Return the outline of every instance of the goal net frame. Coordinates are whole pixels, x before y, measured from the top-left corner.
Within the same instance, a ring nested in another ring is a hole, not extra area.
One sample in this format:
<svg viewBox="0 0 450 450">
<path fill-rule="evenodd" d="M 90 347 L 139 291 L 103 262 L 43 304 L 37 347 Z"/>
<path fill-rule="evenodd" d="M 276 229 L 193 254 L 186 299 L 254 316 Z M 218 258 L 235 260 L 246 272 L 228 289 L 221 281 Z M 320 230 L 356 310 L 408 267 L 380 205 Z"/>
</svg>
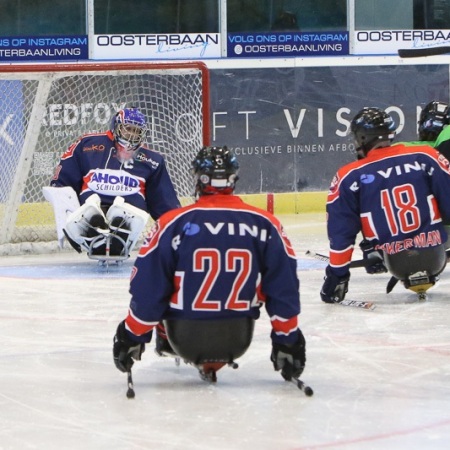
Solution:
<svg viewBox="0 0 450 450">
<path fill-rule="evenodd" d="M 210 127 L 209 70 L 203 62 L 189 61 L 185 62 L 143 62 L 6 65 L 0 67 L 0 254 L 12 254 L 4 247 L 19 244 L 56 241 L 56 229 L 52 208 L 43 198 L 42 187 L 49 185 L 54 169 L 65 150 L 82 135 L 108 129 L 112 115 L 122 107 L 137 106 L 143 111 L 149 123 L 147 146 L 163 154 L 178 196 L 183 205 L 193 202 L 193 183 L 189 172 L 190 162 L 201 147 L 210 143 Z"/>
</svg>

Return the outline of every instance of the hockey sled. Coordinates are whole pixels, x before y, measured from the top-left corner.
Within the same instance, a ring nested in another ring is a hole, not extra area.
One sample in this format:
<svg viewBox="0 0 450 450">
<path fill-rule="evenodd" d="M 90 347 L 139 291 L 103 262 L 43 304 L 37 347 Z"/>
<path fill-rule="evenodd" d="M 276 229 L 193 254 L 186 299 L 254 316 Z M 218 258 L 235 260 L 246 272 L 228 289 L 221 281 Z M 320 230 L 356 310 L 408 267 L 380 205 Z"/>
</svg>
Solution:
<svg viewBox="0 0 450 450">
<path fill-rule="evenodd" d="M 98 236 L 91 241 L 88 252 L 88 257 L 91 259 L 97 260 L 104 263 L 112 261 L 117 262 L 128 259 L 130 255 L 127 250 L 126 241 L 121 237 L 112 233 L 106 233 L 108 234 Z M 117 249 L 117 251 L 113 250 Z"/>
<path fill-rule="evenodd" d="M 168 339 L 174 351 L 185 363 L 193 365 L 197 368 L 202 379 L 213 382 L 217 381 L 217 371 L 226 365 L 235 369 L 239 367 L 235 361 L 247 351 L 252 341 L 255 321 L 249 317 L 232 319 L 216 320 L 165 320 L 164 323 Z"/>
<path fill-rule="evenodd" d="M 447 261 L 447 255 L 444 245 L 440 245 L 432 248 L 414 249 L 405 250 L 394 255 L 384 254 L 384 261 L 387 269 L 392 274 L 394 278 L 402 282 L 405 288 L 415 292 L 420 300 L 426 299 L 426 292 L 438 281 L 440 273 L 445 269 Z M 393 285 L 388 291 L 389 293 L 392 289 Z M 391 281 L 389 282 L 394 285 Z"/>
</svg>

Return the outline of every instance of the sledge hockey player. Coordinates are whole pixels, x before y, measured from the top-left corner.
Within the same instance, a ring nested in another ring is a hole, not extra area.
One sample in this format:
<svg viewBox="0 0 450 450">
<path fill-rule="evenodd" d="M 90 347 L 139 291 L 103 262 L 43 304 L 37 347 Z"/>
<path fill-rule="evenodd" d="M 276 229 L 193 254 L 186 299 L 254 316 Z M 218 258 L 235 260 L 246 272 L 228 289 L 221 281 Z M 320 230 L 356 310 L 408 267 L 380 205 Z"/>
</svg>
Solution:
<svg viewBox="0 0 450 450">
<path fill-rule="evenodd" d="M 448 238 L 442 220 L 450 218 L 450 176 L 449 161 L 428 145 L 408 146 L 402 143 L 391 145 L 395 135 L 395 124 L 391 116 L 381 109 L 372 107 L 362 109 L 351 122 L 351 130 L 357 146 L 357 161 L 348 164 L 338 170 L 331 184 L 327 201 L 327 227 L 330 249 L 330 258 L 320 295 L 323 301 L 329 303 L 342 301 L 347 293 L 350 276 L 349 267 L 357 235 L 361 231 L 363 238 L 361 248 L 368 263 L 366 269 L 368 273 L 390 272 L 393 276 L 402 281 L 405 287 L 418 293 L 419 297 L 436 282 L 438 276 L 444 269 L 447 261 L 444 244 Z"/>
<path fill-rule="evenodd" d="M 135 360 L 140 360 L 146 344 L 151 341 L 154 328 L 162 321 L 165 327 L 156 327 L 156 352 L 161 355 L 173 354 L 198 368 L 203 379 L 216 381 L 216 371 L 243 355 L 250 345 L 255 321 L 260 316 L 260 307 L 264 305 L 271 321 L 272 352 L 270 357 L 274 367 L 287 380 L 297 379 L 305 367 L 305 340 L 297 322 L 300 311 L 299 282 L 296 271 L 296 256 L 279 220 L 270 213 L 246 204 L 237 196 L 233 195 L 239 166 L 235 156 L 227 147 L 203 147 L 191 165 L 196 185 L 197 203 L 164 214 L 154 225 L 135 262 L 130 285 L 131 300 L 127 317 L 118 326 L 114 339 L 113 354 L 116 367 L 124 373 L 130 370 Z"/>
<path fill-rule="evenodd" d="M 80 252 L 84 249 L 90 258 L 101 260 L 120 260 L 127 259 L 145 227 L 150 216 L 156 221 L 163 213 L 180 206 L 162 155 L 147 148 L 144 144 L 147 128 L 145 117 L 139 109 L 133 107 L 120 110 L 112 118 L 110 130 L 105 132 L 84 135 L 71 145 L 61 158 L 49 187 L 44 187 L 44 195 L 54 208 L 59 241 L 61 247 L 65 236 L 74 249 Z"/>
<path fill-rule="evenodd" d="M 430 125 L 428 126 L 434 125 L 437 134 L 432 145 L 435 148 L 446 158 L 450 160 L 450 127 L 448 126 L 450 123 L 450 109 L 449 104 L 437 101 L 432 101 L 424 109 L 428 109 L 429 121 Z"/>
<path fill-rule="evenodd" d="M 419 140 L 416 144 L 421 145 L 429 145 L 437 149 L 442 153 L 442 152 L 438 147 L 439 143 L 450 137 L 449 133 L 446 133 L 448 137 L 444 137 L 443 131 L 449 120 L 449 106 L 447 103 L 436 101 L 431 101 L 422 109 L 418 123 L 418 136 Z M 448 160 L 447 155 L 444 155 Z"/>
<path fill-rule="evenodd" d="M 424 129 L 432 127 L 431 133 L 434 131 L 437 135 L 432 145 L 437 150 L 447 159 L 450 160 L 450 127 L 448 126 L 450 123 L 450 106 L 446 103 L 435 101 L 431 101 L 423 110 L 427 111 L 428 121 L 424 121 L 422 126 Z M 449 236 L 450 234 L 450 223 L 445 221 L 445 228 Z M 450 239 L 448 239 L 446 243 L 447 254 L 450 247 Z"/>
<path fill-rule="evenodd" d="M 450 108 L 447 103 L 438 101 L 431 101 L 422 109 L 418 123 L 418 141 L 406 142 L 401 142 L 407 145 L 429 145 L 433 147 L 449 160 L 450 156 L 450 127 L 446 126 L 450 123 Z M 450 224 L 445 223 L 445 228 L 448 235 L 450 230 Z M 446 243 L 446 250 L 450 247 L 449 238 Z M 393 286 L 388 287 L 389 293 Z"/>
<path fill-rule="evenodd" d="M 418 135 L 418 140 L 414 141 L 397 142 L 397 144 L 403 144 L 407 146 L 426 145 L 437 148 L 438 143 L 450 138 L 450 128 L 447 133 L 442 133 L 444 129 L 449 122 L 450 109 L 448 104 L 440 101 L 431 101 L 423 108 L 419 116 L 417 133 Z"/>
</svg>

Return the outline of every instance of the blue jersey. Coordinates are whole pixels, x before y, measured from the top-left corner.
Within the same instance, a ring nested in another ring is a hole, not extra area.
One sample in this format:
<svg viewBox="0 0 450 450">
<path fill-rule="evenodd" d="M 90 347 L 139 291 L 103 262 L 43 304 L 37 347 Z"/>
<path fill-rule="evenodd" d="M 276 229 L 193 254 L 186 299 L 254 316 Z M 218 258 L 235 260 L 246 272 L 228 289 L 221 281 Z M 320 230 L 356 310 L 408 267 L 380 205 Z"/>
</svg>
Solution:
<svg viewBox="0 0 450 450">
<path fill-rule="evenodd" d="M 360 231 L 366 239 L 374 241 L 376 248 L 391 254 L 397 253 L 405 249 L 431 247 L 445 243 L 447 238 L 442 219 L 450 219 L 450 178 L 449 161 L 430 146 L 408 146 L 398 144 L 393 146 L 370 151 L 366 158 L 346 165 L 339 170 L 332 181 L 327 200 L 327 226 L 330 245 L 330 265 L 335 274 L 340 276 L 347 273 L 357 235 Z"/>
<path fill-rule="evenodd" d="M 68 186 L 72 187 L 78 195 L 81 205 L 91 195 L 95 193 L 99 195 L 103 206 L 108 207 L 114 202 L 115 197 L 120 196 L 124 197 L 125 201 L 149 213 L 156 221 L 163 213 L 180 206 L 178 199 L 166 168 L 164 158 L 160 154 L 145 147 L 140 147 L 133 160 L 122 163 L 117 157 L 112 133 L 108 131 L 103 133 L 88 134 L 73 143 L 63 155 L 51 181 L 51 186 L 59 187 Z"/>
<path fill-rule="evenodd" d="M 136 337 L 147 333 L 163 319 L 223 319 L 248 316 L 255 319 L 259 317 L 260 307 L 264 304 L 271 321 L 273 342 L 292 343 L 297 340 L 297 317 L 300 312 L 299 283 L 296 270 L 296 256 L 278 220 L 270 213 L 245 204 L 237 195 L 203 195 L 195 204 L 166 213 L 157 221 L 141 249 L 132 272 L 130 287 L 131 301 L 125 327 Z"/>
</svg>

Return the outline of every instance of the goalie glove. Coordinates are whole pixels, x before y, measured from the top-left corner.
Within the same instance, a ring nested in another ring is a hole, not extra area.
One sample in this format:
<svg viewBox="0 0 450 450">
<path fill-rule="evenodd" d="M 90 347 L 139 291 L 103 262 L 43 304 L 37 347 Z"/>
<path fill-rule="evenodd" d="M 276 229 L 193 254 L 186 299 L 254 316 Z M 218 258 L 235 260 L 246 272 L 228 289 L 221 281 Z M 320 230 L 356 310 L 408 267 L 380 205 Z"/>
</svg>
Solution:
<svg viewBox="0 0 450 450">
<path fill-rule="evenodd" d="M 301 331 L 298 329 L 298 340 L 293 344 L 280 344 L 273 342 L 272 345 L 271 359 L 275 371 L 280 371 L 283 378 L 287 381 L 289 381 L 293 378 L 299 378 L 304 369 L 306 360 L 305 345 L 305 339 Z"/>
<path fill-rule="evenodd" d="M 135 361 L 141 360 L 141 356 L 145 349 L 145 342 L 137 342 L 130 339 L 127 335 L 125 327 L 125 321 L 122 321 L 118 326 L 113 341 L 113 357 L 116 368 L 122 372 L 128 372 L 132 367 Z M 151 332 L 150 334 L 150 340 L 151 338 Z"/>
</svg>

